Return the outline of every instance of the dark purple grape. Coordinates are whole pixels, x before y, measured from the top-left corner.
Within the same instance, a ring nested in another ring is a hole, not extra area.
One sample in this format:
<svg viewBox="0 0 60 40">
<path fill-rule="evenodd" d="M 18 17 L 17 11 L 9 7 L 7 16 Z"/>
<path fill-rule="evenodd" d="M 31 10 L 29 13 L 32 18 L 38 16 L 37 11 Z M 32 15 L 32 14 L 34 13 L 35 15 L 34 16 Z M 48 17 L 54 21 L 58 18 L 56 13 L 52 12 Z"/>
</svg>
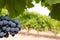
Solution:
<svg viewBox="0 0 60 40">
<path fill-rule="evenodd" d="M 15 31 L 18 32 L 19 30 L 19 28 L 15 28 Z"/>
<path fill-rule="evenodd" d="M 9 20 L 8 21 L 10 20 L 9 16 L 6 15 L 5 18 L 5 20 Z"/>
<path fill-rule="evenodd" d="M 1 16 L 1 19 L 4 20 L 6 18 L 3 16 Z"/>
<path fill-rule="evenodd" d="M 15 23 L 18 24 L 19 24 L 19 23 L 18 19 L 11 20 Z"/>
<path fill-rule="evenodd" d="M 4 32 L 0 32 L 0 36 L 3 37 L 4 37 L 5 33 Z"/>
<path fill-rule="evenodd" d="M 7 27 L 6 30 L 6 32 L 10 32 L 10 27 Z"/>
<path fill-rule="evenodd" d="M 10 25 L 14 22 L 10 21 L 9 20 L 8 25 Z"/>
<path fill-rule="evenodd" d="M 6 30 L 6 26 L 5 26 L 1 28 L 4 30 Z"/>
<path fill-rule="evenodd" d="M 3 25 L 3 21 L 0 21 L 0 25 L 2 26 Z"/>
<path fill-rule="evenodd" d="M 11 28 L 10 31 L 13 32 L 15 31 L 15 28 Z"/>
<path fill-rule="evenodd" d="M 8 21 L 4 20 L 3 19 L 3 24 L 6 25 L 8 24 Z"/>
<path fill-rule="evenodd" d="M 0 32 L 2 31 L 1 29 Z"/>
<path fill-rule="evenodd" d="M 16 24 L 15 23 L 11 23 L 11 27 L 16 27 Z"/>
<path fill-rule="evenodd" d="M 17 25 L 17 29 L 18 27 L 20 31 L 21 29 L 21 25 Z"/>
<path fill-rule="evenodd" d="M 9 25 L 5 25 L 7 27 L 11 27 Z"/>
<path fill-rule="evenodd" d="M 1 16 L 0 18 L 3 20 L 8 20 L 6 21 L 10 20 L 9 16 L 5 15 L 7 16 Z"/>
<path fill-rule="evenodd" d="M 3 25 L 1 26 L 0 24 L 0 28 L 4 26 Z"/>
</svg>

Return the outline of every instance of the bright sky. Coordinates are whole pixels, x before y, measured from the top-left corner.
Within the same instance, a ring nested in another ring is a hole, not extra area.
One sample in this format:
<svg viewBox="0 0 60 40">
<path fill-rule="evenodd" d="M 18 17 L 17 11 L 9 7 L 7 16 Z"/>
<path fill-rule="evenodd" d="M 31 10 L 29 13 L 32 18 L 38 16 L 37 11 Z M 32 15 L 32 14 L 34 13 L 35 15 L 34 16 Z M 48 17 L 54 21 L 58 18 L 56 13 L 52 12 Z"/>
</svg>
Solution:
<svg viewBox="0 0 60 40">
<path fill-rule="evenodd" d="M 41 3 L 35 4 L 37 3 L 33 2 L 34 6 L 35 7 L 28 9 L 30 11 L 34 11 L 39 13 L 43 15 L 47 15 L 48 16 L 50 11 L 45 7 L 43 7 L 42 8 Z"/>
</svg>

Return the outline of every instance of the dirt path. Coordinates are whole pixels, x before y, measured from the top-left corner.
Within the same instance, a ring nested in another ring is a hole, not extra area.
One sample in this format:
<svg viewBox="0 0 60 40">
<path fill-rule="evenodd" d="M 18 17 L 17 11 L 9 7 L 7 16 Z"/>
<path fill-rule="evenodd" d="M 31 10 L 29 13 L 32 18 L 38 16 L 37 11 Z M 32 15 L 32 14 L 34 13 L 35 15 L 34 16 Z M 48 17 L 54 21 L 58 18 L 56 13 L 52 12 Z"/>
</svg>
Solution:
<svg viewBox="0 0 60 40">
<path fill-rule="evenodd" d="M 25 35 L 21 35 L 19 34 L 14 37 L 9 36 L 9 38 L 1 38 L 0 40 L 54 40 L 56 39 L 52 39 L 43 37 L 36 37 Z"/>
<path fill-rule="evenodd" d="M 56 40 L 54 38 L 42 37 L 43 36 L 36 37 L 38 36 L 28 35 L 24 34 L 24 35 L 20 33 L 18 34 L 13 37 L 11 35 L 7 38 L 0 38 L 0 40 Z M 42 32 L 42 33 L 40 31 L 40 34 L 45 34 L 48 35 L 46 34 L 52 35 L 54 34 Z M 35 33 L 36 35 L 36 31 L 32 31 L 34 30 L 30 31 L 30 33 Z M 21 30 L 25 32 L 27 31 L 23 30 Z M 59 38 L 58 40 L 60 40 Z"/>
</svg>

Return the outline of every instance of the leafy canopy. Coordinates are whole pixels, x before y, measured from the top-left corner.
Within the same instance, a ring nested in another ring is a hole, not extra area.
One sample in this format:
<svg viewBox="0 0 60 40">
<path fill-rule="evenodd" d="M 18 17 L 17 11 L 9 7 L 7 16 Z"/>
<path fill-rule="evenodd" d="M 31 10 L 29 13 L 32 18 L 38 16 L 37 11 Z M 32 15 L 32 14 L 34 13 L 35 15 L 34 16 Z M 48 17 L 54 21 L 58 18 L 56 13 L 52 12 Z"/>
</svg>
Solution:
<svg viewBox="0 0 60 40">
<path fill-rule="evenodd" d="M 7 9 L 9 13 L 7 14 L 9 14 L 11 18 L 17 17 L 19 15 L 23 13 L 24 9 L 31 8 L 34 6 L 32 3 L 34 1 L 37 3 L 39 3 L 41 1 L 41 5 L 46 7 L 51 11 L 50 16 L 55 19 L 56 19 L 60 20 L 59 18 L 60 16 L 60 14 L 56 14 L 59 13 L 60 13 L 60 11 L 58 10 L 60 10 L 59 6 L 60 4 L 60 0 L 5 0 L 0 0 L 0 12 L 2 8 L 3 8 Z M 58 13 L 58 11 L 59 11 L 59 12 Z"/>
<path fill-rule="evenodd" d="M 53 19 L 49 16 L 42 15 L 36 12 L 23 11 L 25 12 L 19 16 L 18 17 L 18 18 L 20 21 L 22 25 L 22 28 L 25 29 L 27 27 L 29 30 L 34 29 L 38 31 L 53 31 L 55 33 L 59 33 L 60 31 L 60 21 L 55 20 Z"/>
</svg>

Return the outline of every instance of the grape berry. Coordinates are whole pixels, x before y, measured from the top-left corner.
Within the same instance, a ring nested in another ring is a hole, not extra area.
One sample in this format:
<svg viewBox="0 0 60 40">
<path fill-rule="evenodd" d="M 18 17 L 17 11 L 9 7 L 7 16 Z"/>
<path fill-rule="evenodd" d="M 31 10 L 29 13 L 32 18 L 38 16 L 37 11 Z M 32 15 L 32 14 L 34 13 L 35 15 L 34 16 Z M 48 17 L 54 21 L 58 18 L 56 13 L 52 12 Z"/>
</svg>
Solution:
<svg viewBox="0 0 60 40">
<path fill-rule="evenodd" d="M 8 38 L 10 33 L 12 36 L 16 36 L 14 35 L 17 34 L 21 29 L 21 24 L 18 23 L 20 22 L 16 19 L 11 20 L 9 16 L 7 15 L 5 16 L 0 16 L 0 38 L 4 38 L 2 37 Z"/>
</svg>

